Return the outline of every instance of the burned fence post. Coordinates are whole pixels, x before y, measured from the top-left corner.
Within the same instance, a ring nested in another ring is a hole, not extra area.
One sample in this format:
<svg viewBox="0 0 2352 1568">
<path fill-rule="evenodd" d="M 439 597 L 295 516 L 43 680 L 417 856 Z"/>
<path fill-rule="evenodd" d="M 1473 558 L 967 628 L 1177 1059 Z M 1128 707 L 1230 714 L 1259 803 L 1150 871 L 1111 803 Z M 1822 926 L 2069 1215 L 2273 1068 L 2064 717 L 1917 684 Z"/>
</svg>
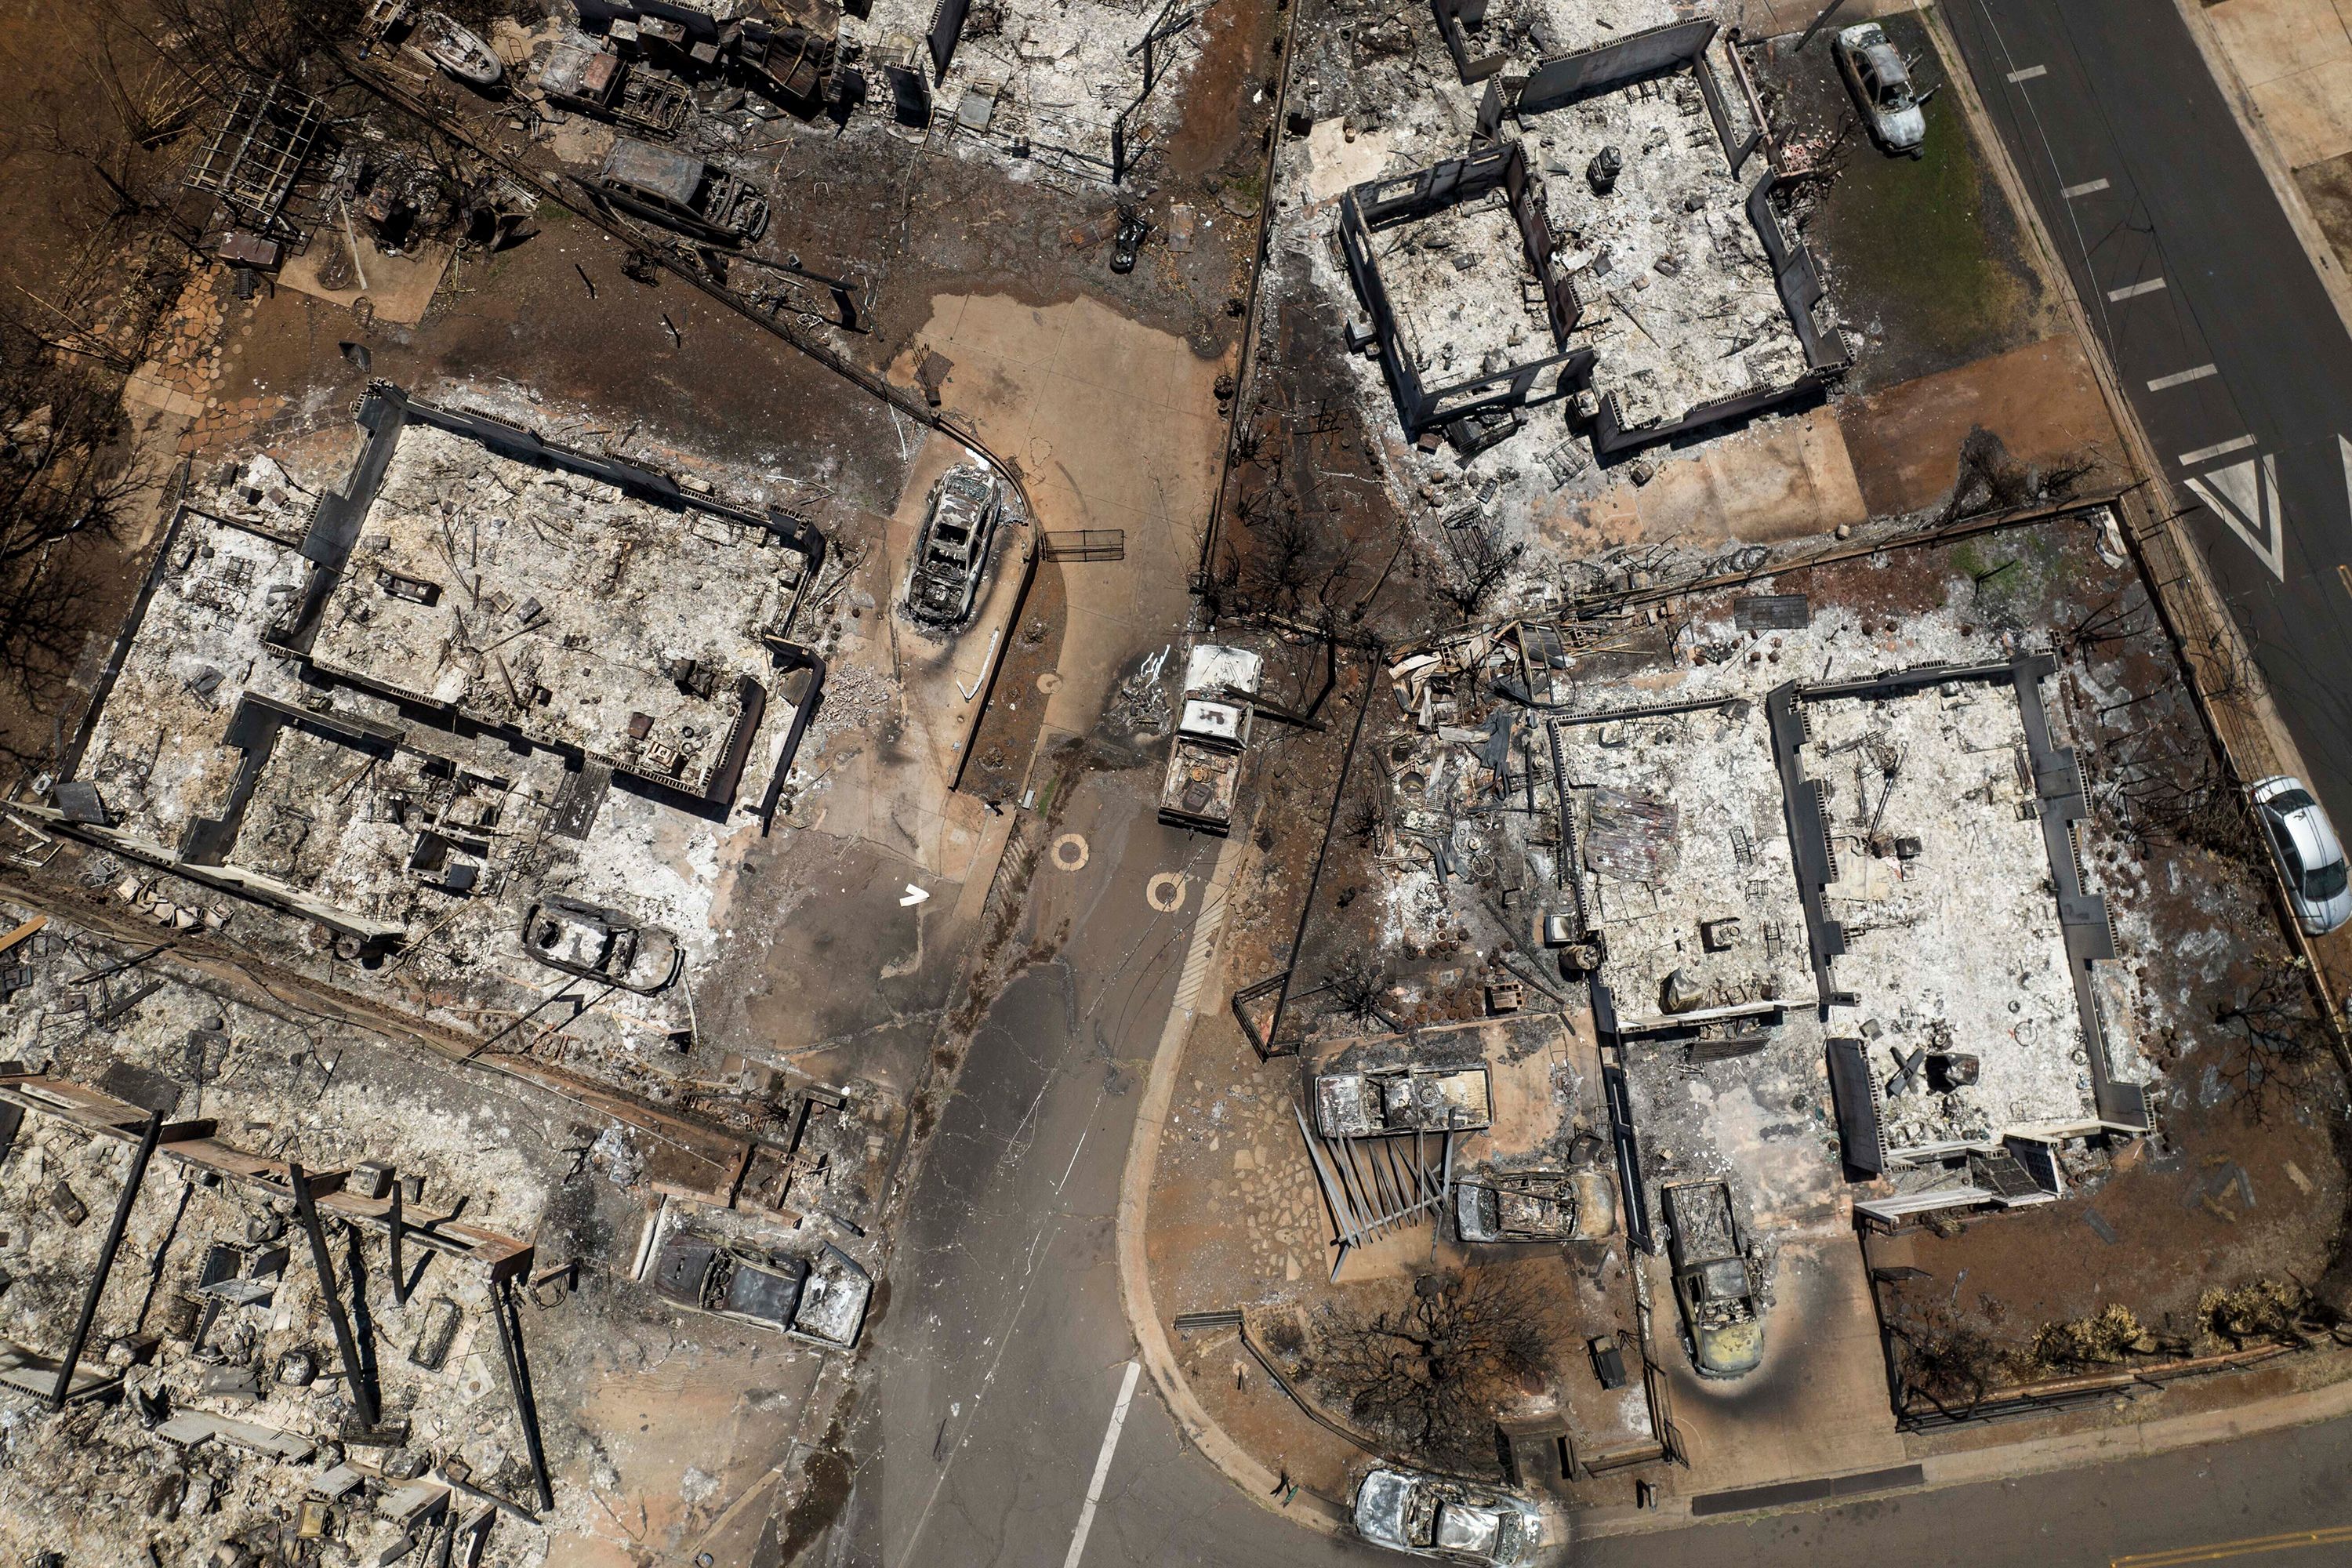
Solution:
<svg viewBox="0 0 2352 1568">
<path fill-rule="evenodd" d="M 287 1167 L 299 1221 L 304 1231 L 337 1345 L 345 1379 L 363 1426 L 371 1429 L 379 1426 L 380 1413 L 375 1393 L 363 1373 L 359 1350 L 339 1293 L 336 1277 L 310 1182 L 299 1165 L 289 1161 Z"/>
<path fill-rule="evenodd" d="M 509 1278 L 498 1278 L 491 1284 L 492 1305 L 509 1382 L 513 1392 L 540 1506 L 543 1510 L 553 1510 L 554 1499 L 545 1458 L 539 1418 Z"/>
<path fill-rule="evenodd" d="M 92 1276 L 84 1293 L 77 1321 L 50 1396 L 52 1408 L 62 1408 L 70 1394 L 73 1375 L 90 1332 L 100 1299 L 117 1255 L 145 1172 L 162 1136 L 163 1113 L 152 1110 L 134 1152 Z"/>
</svg>

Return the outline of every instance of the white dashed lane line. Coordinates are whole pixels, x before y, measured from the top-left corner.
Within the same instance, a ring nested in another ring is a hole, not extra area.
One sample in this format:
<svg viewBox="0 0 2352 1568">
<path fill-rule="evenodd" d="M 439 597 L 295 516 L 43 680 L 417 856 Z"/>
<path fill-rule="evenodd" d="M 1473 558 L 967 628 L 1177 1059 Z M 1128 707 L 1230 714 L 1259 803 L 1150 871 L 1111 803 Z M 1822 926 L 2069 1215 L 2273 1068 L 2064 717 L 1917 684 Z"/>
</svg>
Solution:
<svg viewBox="0 0 2352 1568">
<path fill-rule="evenodd" d="M 2182 467 L 2190 467 L 2212 458 L 2253 447 L 2257 443 L 2252 436 L 2243 436 L 2182 454 L 2178 460 Z"/>
<path fill-rule="evenodd" d="M 2198 367 L 2151 379 L 2147 384 L 2149 392 L 2158 392 L 2191 383 L 2217 374 L 2217 366 L 2208 363 Z"/>
</svg>

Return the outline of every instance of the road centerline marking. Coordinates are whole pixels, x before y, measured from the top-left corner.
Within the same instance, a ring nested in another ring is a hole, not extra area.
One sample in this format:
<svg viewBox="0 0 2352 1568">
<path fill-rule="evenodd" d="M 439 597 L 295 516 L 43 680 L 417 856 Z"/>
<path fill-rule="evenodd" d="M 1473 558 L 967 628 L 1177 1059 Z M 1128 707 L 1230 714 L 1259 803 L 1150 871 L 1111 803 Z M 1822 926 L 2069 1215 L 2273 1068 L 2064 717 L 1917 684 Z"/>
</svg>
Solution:
<svg viewBox="0 0 2352 1568">
<path fill-rule="evenodd" d="M 2218 374 L 2217 366 L 2210 363 L 2194 368 L 2154 378 L 2146 383 L 2150 392 L 2158 392 Z"/>
<path fill-rule="evenodd" d="M 1076 1568 L 1081 1560 L 1141 1370 L 1140 1359 L 1132 1359 L 1127 1363 L 1121 1387 L 1106 1431 L 1081 1513 L 1063 1568 Z"/>
<path fill-rule="evenodd" d="M 2060 192 L 2062 198 L 2070 200 L 2109 189 L 2109 181 L 2104 177 L 2064 187 Z"/>
<path fill-rule="evenodd" d="M 2107 293 L 2107 299 L 2111 301 L 2118 302 L 2133 298 L 2164 289 L 2167 286 L 2166 280 L 2160 277 L 2110 289 Z"/>
<path fill-rule="evenodd" d="M 2046 65 L 2037 64 L 2007 73 L 2006 80 L 2014 85 L 2021 84 L 2047 75 Z"/>
<path fill-rule="evenodd" d="M 2210 1562 L 2281 1551 L 2352 1542 L 2352 1526 L 2336 1526 L 2223 1542 L 2205 1546 L 2179 1548 L 2111 1558 L 2110 1568 L 2169 1568 L 2173 1565 Z"/>
<path fill-rule="evenodd" d="M 2177 459 L 2182 467 L 2190 467 L 2215 458 L 2253 447 L 2256 443 L 2255 438 L 2248 434 L 2182 454 Z"/>
</svg>

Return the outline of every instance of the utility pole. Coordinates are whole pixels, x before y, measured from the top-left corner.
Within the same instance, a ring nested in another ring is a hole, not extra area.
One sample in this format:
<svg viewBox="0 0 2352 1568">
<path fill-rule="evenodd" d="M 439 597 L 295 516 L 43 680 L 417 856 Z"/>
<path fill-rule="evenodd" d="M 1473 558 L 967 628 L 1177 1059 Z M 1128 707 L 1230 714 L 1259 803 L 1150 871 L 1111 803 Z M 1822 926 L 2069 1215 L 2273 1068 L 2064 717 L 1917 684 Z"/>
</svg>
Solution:
<svg viewBox="0 0 2352 1568">
<path fill-rule="evenodd" d="M 1801 51 L 1815 35 L 1845 4 L 1845 0 L 1829 0 L 1801 37 L 1795 50 Z"/>
</svg>

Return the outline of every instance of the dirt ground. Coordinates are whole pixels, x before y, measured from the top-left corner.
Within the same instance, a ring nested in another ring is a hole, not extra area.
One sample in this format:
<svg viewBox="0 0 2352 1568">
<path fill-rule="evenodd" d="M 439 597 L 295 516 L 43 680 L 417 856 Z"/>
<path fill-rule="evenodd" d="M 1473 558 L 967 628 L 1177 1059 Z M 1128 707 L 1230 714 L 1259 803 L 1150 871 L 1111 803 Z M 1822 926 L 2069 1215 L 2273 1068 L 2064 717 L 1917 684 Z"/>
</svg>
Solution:
<svg viewBox="0 0 2352 1568">
<path fill-rule="evenodd" d="M 2341 265 L 2352 266 L 2352 153 L 2343 153 L 2294 170 L 2294 178 Z"/>
<path fill-rule="evenodd" d="M 2059 336 L 1840 402 L 1836 412 L 1869 514 L 1885 518 L 1920 512 L 1949 497 L 1957 479 L 1961 443 L 1979 426 L 1999 437 L 2012 458 L 2027 466 L 2094 461 L 2099 467 L 2082 480 L 2084 490 L 2101 487 L 2128 466 L 2096 382 L 2077 342 Z"/>
</svg>

